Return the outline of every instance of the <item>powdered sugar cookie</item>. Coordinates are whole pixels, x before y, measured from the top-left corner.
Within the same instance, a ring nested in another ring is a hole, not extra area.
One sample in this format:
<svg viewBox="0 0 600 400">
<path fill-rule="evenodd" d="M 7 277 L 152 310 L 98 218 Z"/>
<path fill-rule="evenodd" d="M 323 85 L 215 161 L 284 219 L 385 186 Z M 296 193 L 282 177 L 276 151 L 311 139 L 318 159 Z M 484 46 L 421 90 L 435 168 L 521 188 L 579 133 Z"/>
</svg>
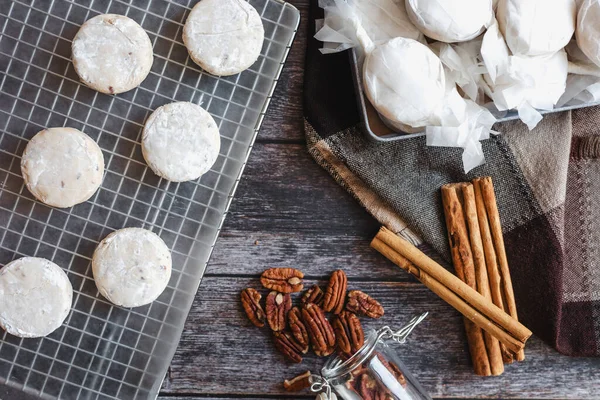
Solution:
<svg viewBox="0 0 600 400">
<path fill-rule="evenodd" d="M 148 230 L 137 228 L 126 228 L 113 232 L 101 241 L 94 253 L 92 261 L 93 275 L 98 289 L 103 296 L 116 305 L 126 307 L 139 307 L 150 303 L 158 298 L 167 286 L 171 275 L 172 261 L 169 249 L 159 236 Z"/>
<path fill-rule="evenodd" d="M 73 40 L 72 45 L 72 56 L 75 69 L 83 83 L 92 88 L 103 93 L 114 94 L 125 92 L 137 87 L 146 77 L 150 71 L 153 61 L 153 55 L 152 44 L 147 34 L 141 26 L 131 19 L 125 16 L 113 14 L 104 14 L 92 18 L 83 24 Z"/>
<path fill-rule="evenodd" d="M 192 59 L 205 70 L 213 75 L 222 76 L 234 75 L 247 69 L 258 59 L 264 39 L 264 28 L 258 12 L 247 2 L 243 0 L 201 0 L 192 10 L 185 24 L 183 34 L 183 40 Z"/>
<path fill-rule="evenodd" d="M 21 169 L 24 180 L 29 191 L 39 200 L 48 205 L 61 208 L 67 208 L 86 201 L 93 195 L 101 184 L 104 171 L 104 161 L 102 151 L 95 141 L 83 133 L 73 128 L 62 127 L 45 129 L 34 136 L 26 147 L 21 160 Z"/>
<path fill-rule="evenodd" d="M 8 264 L 0 270 L 0 326 L 10 334 L 25 338 L 31 338 L 47 336 L 61 326 L 71 310 L 73 291 L 72 286 L 66 274 L 59 266 L 48 260 L 42 258 L 24 257 Z"/>
<path fill-rule="evenodd" d="M 146 122 L 142 137 L 142 150 L 144 158 L 152 170 L 158 175 L 170 181 L 180 182 L 198 179 L 202 175 L 207 172 L 218 158 L 220 147 L 220 135 L 217 125 L 211 115 L 201 107 L 195 104 L 187 102 L 175 102 L 160 107 L 153 112 Z"/>
</svg>

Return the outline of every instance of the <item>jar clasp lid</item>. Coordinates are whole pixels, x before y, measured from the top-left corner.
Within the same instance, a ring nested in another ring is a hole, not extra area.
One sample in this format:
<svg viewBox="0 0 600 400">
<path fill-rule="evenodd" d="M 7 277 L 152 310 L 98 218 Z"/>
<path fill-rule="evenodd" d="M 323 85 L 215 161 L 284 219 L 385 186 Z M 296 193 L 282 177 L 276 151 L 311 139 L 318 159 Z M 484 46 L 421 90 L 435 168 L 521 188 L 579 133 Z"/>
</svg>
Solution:
<svg viewBox="0 0 600 400">
<path fill-rule="evenodd" d="M 381 328 L 378 332 L 378 339 L 391 339 L 401 344 L 405 343 L 407 338 L 416 327 L 418 325 L 428 316 L 428 311 L 418 316 L 412 318 L 410 322 L 405 326 L 399 330 L 395 332 L 388 326 Z"/>
<path fill-rule="evenodd" d="M 413 317 L 409 323 L 398 331 L 394 331 L 388 326 L 381 328 L 377 333 L 377 339 L 391 339 L 401 344 L 405 343 L 408 337 L 417 325 L 419 325 L 428 315 L 428 311 L 419 316 Z M 312 392 L 324 392 L 327 400 L 333 400 L 332 388 L 328 380 L 320 375 L 313 374 L 310 376 L 311 386 L 310 388 Z"/>
</svg>

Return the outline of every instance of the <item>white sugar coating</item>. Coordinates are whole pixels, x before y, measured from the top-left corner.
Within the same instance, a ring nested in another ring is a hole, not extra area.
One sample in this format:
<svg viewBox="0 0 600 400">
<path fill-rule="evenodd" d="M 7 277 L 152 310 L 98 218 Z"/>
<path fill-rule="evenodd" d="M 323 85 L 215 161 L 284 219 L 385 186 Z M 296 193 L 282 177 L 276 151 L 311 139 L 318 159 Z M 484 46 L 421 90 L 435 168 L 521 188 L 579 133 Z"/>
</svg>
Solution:
<svg viewBox="0 0 600 400">
<path fill-rule="evenodd" d="M 470 40 L 482 33 L 493 18 L 492 1 L 488 0 L 406 0 L 406 10 L 411 21 L 427 36 L 433 39 L 449 43 L 460 42 Z"/>
<path fill-rule="evenodd" d="M 83 83 L 92 88 L 103 93 L 114 94 L 125 92 L 137 87 L 146 77 L 150 71 L 153 61 L 153 53 L 152 44 L 147 34 L 141 26 L 131 19 L 125 16 L 113 14 L 104 14 L 92 18 L 83 24 L 73 40 L 72 45 L 72 56 L 75 69 Z"/>
<path fill-rule="evenodd" d="M 59 266 L 48 260 L 42 258 L 24 257 L 8 264 L 0 270 L 0 326 L 9 333 L 18 337 L 31 338 L 47 336 L 60 327 L 70 312 L 73 294 L 72 286 L 66 274 Z"/>
<path fill-rule="evenodd" d="M 94 252 L 92 263 L 93 275 L 98 289 L 103 296 L 116 305 L 126 307 L 139 307 L 150 303 L 157 299 L 167 286 L 171 275 L 172 263 L 171 253 L 162 239 L 151 231 L 139 228 L 125 228 L 112 233 L 102 240 Z"/>
<path fill-rule="evenodd" d="M 62 208 L 67 208 L 86 201 L 96 192 L 102 181 L 104 170 L 104 161 L 102 151 L 95 141 L 83 133 L 73 128 L 61 127 L 45 129 L 34 136 L 26 147 L 21 160 L 21 171 L 28 190 L 40 201 L 51 206 Z"/>
<path fill-rule="evenodd" d="M 584 0 L 579 9 L 577 24 L 576 37 L 578 46 L 583 52 L 592 62 L 600 67 L 600 0 Z"/>
<path fill-rule="evenodd" d="M 192 10 L 186 21 L 183 32 L 183 41 L 192 59 L 206 71 L 217 76 L 225 76 L 237 74 L 252 66 L 259 56 L 264 40 L 264 28 L 260 16 L 254 7 L 244 0 L 201 0 Z"/>
<path fill-rule="evenodd" d="M 377 111 L 385 118 L 386 122 L 394 127 L 402 129 L 407 125 L 413 128 L 418 128 L 438 124 L 436 112 L 443 102 L 445 91 L 445 76 L 442 64 L 438 57 L 426 46 L 412 39 L 400 38 L 395 38 L 376 47 L 365 59 L 363 70 L 363 78 L 366 95 Z"/>
<path fill-rule="evenodd" d="M 514 54 L 534 56 L 554 53 L 567 45 L 575 32 L 576 18 L 576 0 L 498 0 L 497 17 L 500 30 L 505 38 L 509 48 Z"/>
<path fill-rule="evenodd" d="M 143 130 L 142 141 L 142 150 L 144 158 L 152 170 L 158 175 L 170 181 L 181 182 L 197 179 L 209 170 L 218 158 L 220 147 L 220 134 L 216 123 L 210 114 L 201 107 L 195 104 L 187 102 L 176 102 L 167 104 L 156 109 L 148 119 Z"/>
</svg>

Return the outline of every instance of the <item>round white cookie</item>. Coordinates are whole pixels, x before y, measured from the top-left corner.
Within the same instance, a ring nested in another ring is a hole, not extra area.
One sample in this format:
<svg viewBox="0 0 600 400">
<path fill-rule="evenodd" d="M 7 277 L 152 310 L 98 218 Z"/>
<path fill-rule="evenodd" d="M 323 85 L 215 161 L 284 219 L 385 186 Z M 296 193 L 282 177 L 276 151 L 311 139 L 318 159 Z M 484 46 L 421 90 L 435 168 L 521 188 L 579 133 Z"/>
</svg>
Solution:
<svg viewBox="0 0 600 400">
<path fill-rule="evenodd" d="M 83 133 L 73 128 L 62 127 L 45 129 L 34 136 L 26 147 L 21 160 L 21 169 L 24 180 L 29 191 L 39 200 L 48 205 L 61 208 L 67 208 L 86 201 L 95 193 L 102 181 L 104 170 L 104 161 L 102 151 L 95 141 Z"/>
<path fill-rule="evenodd" d="M 186 21 L 183 32 L 183 41 L 192 59 L 206 71 L 217 76 L 225 76 L 237 74 L 247 69 L 258 59 L 264 40 L 264 28 L 260 16 L 254 7 L 244 0 L 201 0 L 192 10 Z"/>
<path fill-rule="evenodd" d="M 126 307 L 139 307 L 150 303 L 157 299 L 167 286 L 171 275 L 172 261 L 169 249 L 159 236 L 148 230 L 137 228 L 125 228 L 112 233 L 102 240 L 94 252 L 92 263 L 93 275 L 98 289 L 103 296 L 116 305 Z"/>
<path fill-rule="evenodd" d="M 209 170 L 218 158 L 220 147 L 220 134 L 216 123 L 210 114 L 201 107 L 195 104 L 187 102 L 175 102 L 160 107 L 154 111 L 145 124 L 142 137 L 142 150 L 144 158 L 152 170 L 158 175 L 170 181 L 181 182 L 197 179 Z"/>
<path fill-rule="evenodd" d="M 48 260 L 42 258 L 24 257 L 10 263 L 0 270 L 0 326 L 9 333 L 16 336 L 26 338 L 45 337 L 60 327 L 70 312 L 73 294 L 72 286 L 66 274 L 59 266 Z"/>
<path fill-rule="evenodd" d="M 147 34 L 141 26 L 131 19 L 125 16 L 113 14 L 104 14 L 92 18 L 83 24 L 73 40 L 72 45 L 72 56 L 75 69 L 83 83 L 91 88 L 103 93 L 114 94 L 125 92 L 137 87 L 146 77 L 150 71 L 153 61 L 153 53 L 152 44 Z"/>
</svg>

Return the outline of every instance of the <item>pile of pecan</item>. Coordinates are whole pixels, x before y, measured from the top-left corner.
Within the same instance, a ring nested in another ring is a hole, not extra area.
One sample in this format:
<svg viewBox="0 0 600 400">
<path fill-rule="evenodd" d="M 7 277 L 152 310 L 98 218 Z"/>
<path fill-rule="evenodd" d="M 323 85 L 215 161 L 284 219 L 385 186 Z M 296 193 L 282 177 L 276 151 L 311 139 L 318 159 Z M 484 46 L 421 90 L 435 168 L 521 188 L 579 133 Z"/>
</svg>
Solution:
<svg viewBox="0 0 600 400">
<path fill-rule="evenodd" d="M 347 291 L 348 280 L 343 270 L 336 270 L 331 276 L 325 292 L 317 284 L 303 292 L 299 298 L 299 305 L 294 306 L 291 295 L 302 291 L 304 274 L 299 270 L 291 268 L 272 268 L 263 272 L 261 279 L 262 286 L 272 291 L 267 295 L 264 309 L 261 304 L 261 295 L 257 290 L 250 288 L 244 289 L 241 294 L 242 305 L 250 321 L 258 327 L 263 327 L 266 321 L 272 332 L 276 348 L 290 361 L 299 363 L 311 347 L 317 356 L 329 356 L 337 350 L 339 354 L 345 357 L 351 356 L 364 345 L 364 333 L 358 316 L 362 315 L 372 318 L 380 318 L 385 313 L 381 304 L 362 291 Z M 331 321 L 327 318 L 326 313 L 331 313 Z"/>
</svg>

